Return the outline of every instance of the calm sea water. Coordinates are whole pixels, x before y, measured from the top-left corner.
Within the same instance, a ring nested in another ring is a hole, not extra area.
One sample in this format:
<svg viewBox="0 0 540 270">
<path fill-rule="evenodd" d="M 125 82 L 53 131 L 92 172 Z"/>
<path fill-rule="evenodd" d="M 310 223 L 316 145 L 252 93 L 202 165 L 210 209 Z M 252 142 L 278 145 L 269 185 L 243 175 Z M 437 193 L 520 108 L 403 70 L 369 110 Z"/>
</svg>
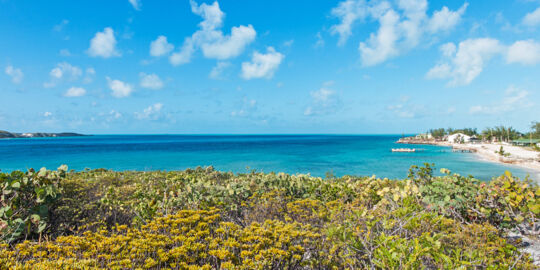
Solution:
<svg viewBox="0 0 540 270">
<path fill-rule="evenodd" d="M 506 169 L 523 178 L 529 172 L 516 167 L 481 161 L 471 154 L 451 152 L 449 148 L 436 146 L 415 146 L 424 150 L 416 153 L 392 153 L 391 148 L 404 147 L 394 143 L 401 136 L 379 135 L 345 136 L 331 135 L 203 135 L 101 135 L 96 136 L 61 138 L 0 139 L 0 170 L 7 172 L 41 167 L 56 168 L 62 164 L 67 164 L 70 169 L 81 170 L 88 168 L 105 168 L 117 170 L 181 170 L 198 166 L 212 165 L 218 170 L 238 172 L 247 172 L 253 170 L 267 172 L 308 173 L 312 175 L 324 177 L 327 171 L 337 176 L 346 175 L 362 175 L 395 178 L 406 177 L 410 165 L 421 165 L 425 162 L 434 163 L 437 168 L 446 168 L 463 175 L 471 175 L 484 180 L 503 174 Z"/>
</svg>

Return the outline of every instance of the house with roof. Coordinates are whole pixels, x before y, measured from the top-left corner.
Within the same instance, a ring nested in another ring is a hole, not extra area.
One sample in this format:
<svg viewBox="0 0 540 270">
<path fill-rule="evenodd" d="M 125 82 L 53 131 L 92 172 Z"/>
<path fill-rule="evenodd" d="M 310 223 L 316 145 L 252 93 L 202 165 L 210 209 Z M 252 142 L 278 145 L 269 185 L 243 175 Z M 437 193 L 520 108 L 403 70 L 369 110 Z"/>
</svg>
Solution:
<svg viewBox="0 0 540 270">
<path fill-rule="evenodd" d="M 517 139 L 512 141 L 512 144 L 518 146 L 531 146 L 534 144 L 536 144 L 538 146 L 540 146 L 540 139 L 527 139 L 523 138 L 521 139 Z"/>
<path fill-rule="evenodd" d="M 446 137 L 446 141 L 450 142 L 451 143 L 469 143 L 471 140 L 471 136 L 461 133 L 457 133 L 449 135 Z"/>
</svg>

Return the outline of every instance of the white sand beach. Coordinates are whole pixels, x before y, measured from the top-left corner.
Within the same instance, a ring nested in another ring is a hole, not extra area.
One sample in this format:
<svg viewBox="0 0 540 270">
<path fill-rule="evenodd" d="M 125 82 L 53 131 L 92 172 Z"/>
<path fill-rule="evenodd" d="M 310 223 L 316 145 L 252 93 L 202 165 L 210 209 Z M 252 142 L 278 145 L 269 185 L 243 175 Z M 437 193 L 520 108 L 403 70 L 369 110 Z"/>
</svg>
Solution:
<svg viewBox="0 0 540 270">
<path fill-rule="evenodd" d="M 532 171 L 535 174 L 530 176 L 540 184 L 540 152 L 534 151 L 523 147 L 501 144 L 491 144 L 487 143 L 475 144 L 445 144 L 457 149 L 470 149 L 480 158 L 489 161 L 502 163 L 515 165 Z M 500 155 L 498 152 L 502 145 L 505 156 Z"/>
</svg>

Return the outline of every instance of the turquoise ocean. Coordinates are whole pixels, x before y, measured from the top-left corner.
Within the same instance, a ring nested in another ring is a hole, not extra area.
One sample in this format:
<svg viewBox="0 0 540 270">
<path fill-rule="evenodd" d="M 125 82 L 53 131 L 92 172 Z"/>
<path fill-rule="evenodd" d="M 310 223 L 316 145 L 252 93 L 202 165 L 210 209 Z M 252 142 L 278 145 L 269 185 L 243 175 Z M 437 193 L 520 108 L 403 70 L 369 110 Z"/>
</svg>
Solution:
<svg viewBox="0 0 540 270">
<path fill-rule="evenodd" d="M 299 173 L 323 177 L 329 172 L 336 176 L 355 175 L 400 178 L 406 177 L 410 166 L 434 162 L 436 169 L 445 168 L 463 175 L 472 175 L 485 181 L 502 174 L 507 170 L 520 177 L 524 177 L 529 174 L 534 177 L 533 173 L 518 167 L 483 161 L 469 153 L 454 153 L 447 147 L 424 145 L 408 146 L 422 150 L 414 153 L 392 153 L 391 149 L 405 146 L 394 143 L 401 137 L 397 135 L 159 135 L 96 135 L 94 136 L 54 138 L 0 139 L 0 171 L 5 172 L 44 167 L 54 169 L 63 163 L 73 170 L 104 168 L 118 170 L 182 170 L 199 166 L 213 166 L 218 170 L 244 173 L 249 171 Z"/>
</svg>

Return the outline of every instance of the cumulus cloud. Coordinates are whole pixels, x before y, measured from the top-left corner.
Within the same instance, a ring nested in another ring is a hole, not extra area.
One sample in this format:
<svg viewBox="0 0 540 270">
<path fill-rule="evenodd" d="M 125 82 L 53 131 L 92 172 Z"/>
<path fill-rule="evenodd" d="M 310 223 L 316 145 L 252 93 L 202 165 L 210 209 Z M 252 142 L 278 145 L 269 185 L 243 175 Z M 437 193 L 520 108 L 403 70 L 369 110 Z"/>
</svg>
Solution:
<svg viewBox="0 0 540 270">
<path fill-rule="evenodd" d="M 247 80 L 257 78 L 265 78 L 267 79 L 272 78 L 275 72 L 284 58 L 284 55 L 278 52 L 272 47 L 268 47 L 266 54 L 260 53 L 256 51 L 252 56 L 251 62 L 242 62 L 242 72 L 241 76 Z"/>
<path fill-rule="evenodd" d="M 5 68 L 5 74 L 11 77 L 12 82 L 16 84 L 21 83 L 24 76 L 23 71 L 22 73 L 21 69 L 13 67 L 14 66 L 10 65 Z"/>
<path fill-rule="evenodd" d="M 392 10 L 388 10 L 384 15 L 379 18 L 380 27 L 376 35 L 373 32 L 367 42 L 360 42 L 359 49 L 363 65 L 370 66 L 378 64 L 385 61 L 385 60 L 398 54 L 398 50 L 396 46 L 396 43 L 398 39 L 398 35 L 397 24 L 399 20 L 399 15 Z"/>
<path fill-rule="evenodd" d="M 464 3 L 457 11 L 451 11 L 445 6 L 440 10 L 434 12 L 428 24 L 428 31 L 432 33 L 436 33 L 440 31 L 447 31 L 452 29 L 458 24 L 466 10 L 468 3 Z"/>
<path fill-rule="evenodd" d="M 331 15 L 340 19 L 340 23 L 332 26 L 330 30 L 333 35 L 339 35 L 338 45 L 344 45 L 352 33 L 352 27 L 355 22 L 364 18 L 367 16 L 367 7 L 365 1 L 350 0 L 346 0 L 339 3 L 337 7 L 336 7 L 331 10 Z"/>
<path fill-rule="evenodd" d="M 360 42 L 358 47 L 363 66 L 371 66 L 379 64 L 417 46 L 424 37 L 436 35 L 441 32 L 452 30 L 458 24 L 466 10 L 468 3 L 463 4 L 457 11 L 452 11 L 445 6 L 440 10 L 435 11 L 431 17 L 427 14 L 428 4 L 426 0 L 399 0 L 394 7 L 389 1 L 347 0 L 339 3 L 331 12 L 333 16 L 339 18 L 340 23 L 332 26 L 330 30 L 333 35 L 339 35 L 338 45 L 343 45 L 351 35 L 353 26 L 355 22 L 370 18 L 378 21 L 380 26 L 378 30 L 370 35 L 366 41 Z"/>
<path fill-rule="evenodd" d="M 141 112 L 135 112 L 135 117 L 140 120 L 158 120 L 161 116 L 161 111 L 163 107 L 163 103 L 156 103 L 146 108 Z"/>
<path fill-rule="evenodd" d="M 252 25 L 232 27 L 230 35 L 226 35 L 222 32 L 223 20 L 225 15 L 221 10 L 217 1 L 210 5 L 204 3 L 198 6 L 195 1 L 190 0 L 192 12 L 202 17 L 203 21 L 199 25 L 199 29 L 190 37 L 186 38 L 180 50 L 172 54 L 169 59 L 172 65 L 178 65 L 189 62 L 194 51 L 199 47 L 202 51 L 203 55 L 207 58 L 223 60 L 233 58 L 241 54 L 244 50 L 246 46 L 254 41 L 256 36 L 256 32 Z"/>
<path fill-rule="evenodd" d="M 119 80 L 114 80 L 108 77 L 106 77 L 108 84 L 109 87 L 112 91 L 111 95 L 114 97 L 118 98 L 122 98 L 130 96 L 133 91 L 133 86 L 127 83 L 123 82 Z"/>
<path fill-rule="evenodd" d="M 113 29 L 107 26 L 102 32 L 97 32 L 90 42 L 90 47 L 87 52 L 90 56 L 94 57 L 98 57 L 107 58 L 120 56 L 120 53 L 117 51 L 116 46 L 117 41 L 116 40 Z"/>
<path fill-rule="evenodd" d="M 319 89 L 320 90 L 310 92 L 311 100 L 311 105 L 307 107 L 304 111 L 304 115 L 309 116 L 313 116 L 329 114 L 335 113 L 338 110 L 342 103 L 340 98 L 334 90 L 327 88 L 331 83 L 329 84 L 325 84 L 326 86 Z"/>
<path fill-rule="evenodd" d="M 494 114 L 507 113 L 522 108 L 528 108 L 534 105 L 527 99 L 529 92 L 525 90 L 513 86 L 507 88 L 501 101 L 485 106 L 486 105 L 477 105 L 470 107 L 469 112 L 472 114 Z"/>
<path fill-rule="evenodd" d="M 66 62 L 61 62 L 56 65 L 49 73 L 50 81 L 44 83 L 44 87 L 48 88 L 53 87 L 57 84 L 63 80 L 67 80 L 72 81 L 76 80 L 81 77 L 83 73 L 81 68 L 72 65 Z"/>
<path fill-rule="evenodd" d="M 170 63 L 175 66 L 185 64 L 190 62 L 192 55 L 193 54 L 195 50 L 194 45 L 191 38 L 186 38 L 185 42 L 184 43 L 179 51 L 173 53 L 169 58 Z"/>
<path fill-rule="evenodd" d="M 456 51 L 455 46 L 447 44 L 443 45 L 442 50 L 445 57 L 444 62 L 438 64 L 429 70 L 426 76 L 429 79 L 450 79 L 449 85 L 453 86 L 469 84 L 481 73 L 486 63 L 494 56 L 501 53 L 506 49 L 502 46 L 498 40 L 489 38 L 479 38 L 477 39 L 468 39 L 459 43 Z"/>
<path fill-rule="evenodd" d="M 65 92 L 64 96 L 67 97 L 80 97 L 85 95 L 86 94 L 86 90 L 84 88 L 78 87 L 71 87 Z"/>
<path fill-rule="evenodd" d="M 215 79 L 220 79 L 222 74 L 231 64 L 230 62 L 225 62 L 219 61 L 212 69 L 209 75 L 210 78 Z"/>
<path fill-rule="evenodd" d="M 440 46 L 440 50 L 444 57 L 450 57 L 456 52 L 456 48 L 457 49 L 455 44 L 451 42 L 444 44 Z"/>
<path fill-rule="evenodd" d="M 448 86 L 454 86 L 465 85 L 469 84 L 482 72 L 484 67 L 489 60 L 495 56 L 500 55 L 506 56 L 506 63 L 519 63 L 525 65 L 532 65 L 540 62 L 540 43 L 533 40 L 525 40 L 517 41 L 509 46 L 500 43 L 498 40 L 490 38 L 479 38 L 475 39 L 470 39 L 460 42 L 458 46 L 452 43 L 448 43 L 441 46 L 440 50 L 443 56 L 442 61 L 430 69 L 426 74 L 426 78 L 431 79 L 450 79 Z"/>
<path fill-rule="evenodd" d="M 532 65 L 540 62 L 540 43 L 536 42 L 532 40 L 521 40 L 523 41 L 518 41 L 514 43 L 508 48 L 507 57 L 507 63 L 519 63 L 525 65 Z"/>
<path fill-rule="evenodd" d="M 164 85 L 162 81 L 157 74 L 148 74 L 141 72 L 140 74 L 139 72 L 140 80 L 140 85 L 141 87 L 155 90 L 161 89 Z"/>
<path fill-rule="evenodd" d="M 204 56 L 210 58 L 222 60 L 226 59 L 233 58 L 241 54 L 246 46 L 250 43 L 254 41 L 256 34 L 255 30 L 251 25 L 245 26 L 242 25 L 238 27 L 232 27 L 231 31 L 231 35 L 227 36 L 219 35 L 215 41 L 211 42 L 206 42 L 201 45 Z"/>
<path fill-rule="evenodd" d="M 540 25 L 540 7 L 537 8 L 537 9 L 532 12 L 525 14 L 527 15 L 523 18 L 522 23 L 529 26 L 535 26 Z"/>
<path fill-rule="evenodd" d="M 150 47 L 150 55 L 153 56 L 158 57 L 169 54 L 174 48 L 173 44 L 168 43 L 167 39 L 168 38 L 162 35 L 155 39 L 157 40 L 151 42 Z"/>
<path fill-rule="evenodd" d="M 135 10 L 139 11 L 140 10 L 142 5 L 141 0 L 129 0 L 129 2 Z"/>
</svg>

